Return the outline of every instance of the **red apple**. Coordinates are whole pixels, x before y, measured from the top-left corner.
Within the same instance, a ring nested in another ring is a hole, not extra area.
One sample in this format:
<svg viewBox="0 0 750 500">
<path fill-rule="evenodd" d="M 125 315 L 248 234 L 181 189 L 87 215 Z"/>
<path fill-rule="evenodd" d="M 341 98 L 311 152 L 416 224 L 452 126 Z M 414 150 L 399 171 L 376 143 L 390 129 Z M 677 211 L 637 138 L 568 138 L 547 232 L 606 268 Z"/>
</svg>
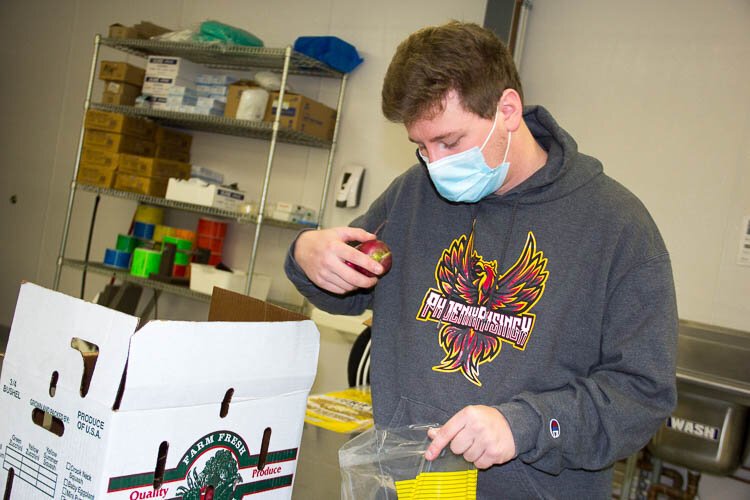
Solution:
<svg viewBox="0 0 750 500">
<path fill-rule="evenodd" d="M 355 247 L 355 248 L 364 253 L 382 265 L 384 269 L 383 275 L 385 274 L 391 269 L 392 260 L 391 251 L 387 244 L 379 240 L 370 240 L 361 243 Z M 376 275 L 361 267 L 348 261 L 345 261 L 346 264 L 362 274 L 369 277 L 375 277 Z"/>
</svg>

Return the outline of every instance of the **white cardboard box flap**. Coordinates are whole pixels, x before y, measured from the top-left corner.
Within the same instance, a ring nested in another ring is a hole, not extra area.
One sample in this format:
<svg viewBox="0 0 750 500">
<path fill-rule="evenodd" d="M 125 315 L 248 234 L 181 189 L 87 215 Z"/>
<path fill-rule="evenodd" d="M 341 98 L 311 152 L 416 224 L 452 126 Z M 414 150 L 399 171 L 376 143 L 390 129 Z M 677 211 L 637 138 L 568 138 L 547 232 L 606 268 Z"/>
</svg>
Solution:
<svg viewBox="0 0 750 500">
<path fill-rule="evenodd" d="M 119 410 L 151 409 L 217 403 L 221 402 L 227 390 L 233 388 L 233 401 L 275 396 L 297 392 L 309 392 L 315 376 L 319 342 L 319 333 L 313 321 L 259 322 L 214 322 L 150 321 L 134 335 L 131 344 L 125 388 Z"/>
<path fill-rule="evenodd" d="M 12 325 L 13 330 L 29 334 L 10 336 L 4 363 L 17 365 L 36 379 L 49 382 L 54 371 L 58 373 L 57 390 L 80 392 L 84 366 L 82 352 L 71 346 L 72 339 L 80 339 L 95 344 L 100 350 L 86 397 L 110 406 L 114 403 L 127 357 L 130 338 L 138 324 L 138 318 L 110 309 L 76 299 L 61 293 L 51 291 L 31 283 L 22 283 Z"/>
</svg>

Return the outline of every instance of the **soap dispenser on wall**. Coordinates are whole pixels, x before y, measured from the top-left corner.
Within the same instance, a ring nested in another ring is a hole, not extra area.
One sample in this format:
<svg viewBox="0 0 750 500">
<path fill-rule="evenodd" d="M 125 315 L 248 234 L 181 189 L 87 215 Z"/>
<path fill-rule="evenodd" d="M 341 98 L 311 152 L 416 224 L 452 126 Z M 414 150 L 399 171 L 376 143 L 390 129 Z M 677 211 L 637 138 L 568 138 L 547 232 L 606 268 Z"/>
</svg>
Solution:
<svg viewBox="0 0 750 500">
<path fill-rule="evenodd" d="M 336 195 L 336 206 L 343 208 L 354 208 L 358 206 L 360 202 L 364 172 L 364 167 L 357 165 L 346 165 L 341 174 Z"/>
</svg>

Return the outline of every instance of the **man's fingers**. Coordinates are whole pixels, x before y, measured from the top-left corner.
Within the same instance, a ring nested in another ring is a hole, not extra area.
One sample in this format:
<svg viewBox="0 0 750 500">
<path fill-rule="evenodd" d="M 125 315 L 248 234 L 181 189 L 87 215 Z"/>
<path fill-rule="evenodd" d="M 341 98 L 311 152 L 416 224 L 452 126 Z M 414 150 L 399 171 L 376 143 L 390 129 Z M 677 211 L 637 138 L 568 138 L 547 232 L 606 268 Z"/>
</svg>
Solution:
<svg viewBox="0 0 750 500">
<path fill-rule="evenodd" d="M 446 445 L 451 442 L 458 433 L 462 429 L 464 425 L 459 413 L 447 421 L 445 425 L 437 429 L 431 429 L 428 432 L 428 436 L 433 440 L 425 452 L 425 458 L 428 460 L 433 460 L 438 457 Z"/>
</svg>

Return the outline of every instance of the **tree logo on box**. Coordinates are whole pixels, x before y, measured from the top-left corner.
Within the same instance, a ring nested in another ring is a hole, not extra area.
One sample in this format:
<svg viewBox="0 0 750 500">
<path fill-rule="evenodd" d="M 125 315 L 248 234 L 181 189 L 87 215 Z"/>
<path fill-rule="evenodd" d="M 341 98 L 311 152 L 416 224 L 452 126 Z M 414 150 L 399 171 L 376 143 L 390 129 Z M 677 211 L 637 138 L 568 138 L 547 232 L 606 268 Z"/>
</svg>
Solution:
<svg viewBox="0 0 750 500">
<path fill-rule="evenodd" d="M 208 459 L 201 473 L 195 467 L 187 477 L 187 486 L 180 486 L 176 492 L 185 500 L 229 500 L 234 498 L 235 486 L 241 482 L 242 478 L 238 471 L 237 461 L 229 450 L 221 449 L 214 456 Z"/>
</svg>

